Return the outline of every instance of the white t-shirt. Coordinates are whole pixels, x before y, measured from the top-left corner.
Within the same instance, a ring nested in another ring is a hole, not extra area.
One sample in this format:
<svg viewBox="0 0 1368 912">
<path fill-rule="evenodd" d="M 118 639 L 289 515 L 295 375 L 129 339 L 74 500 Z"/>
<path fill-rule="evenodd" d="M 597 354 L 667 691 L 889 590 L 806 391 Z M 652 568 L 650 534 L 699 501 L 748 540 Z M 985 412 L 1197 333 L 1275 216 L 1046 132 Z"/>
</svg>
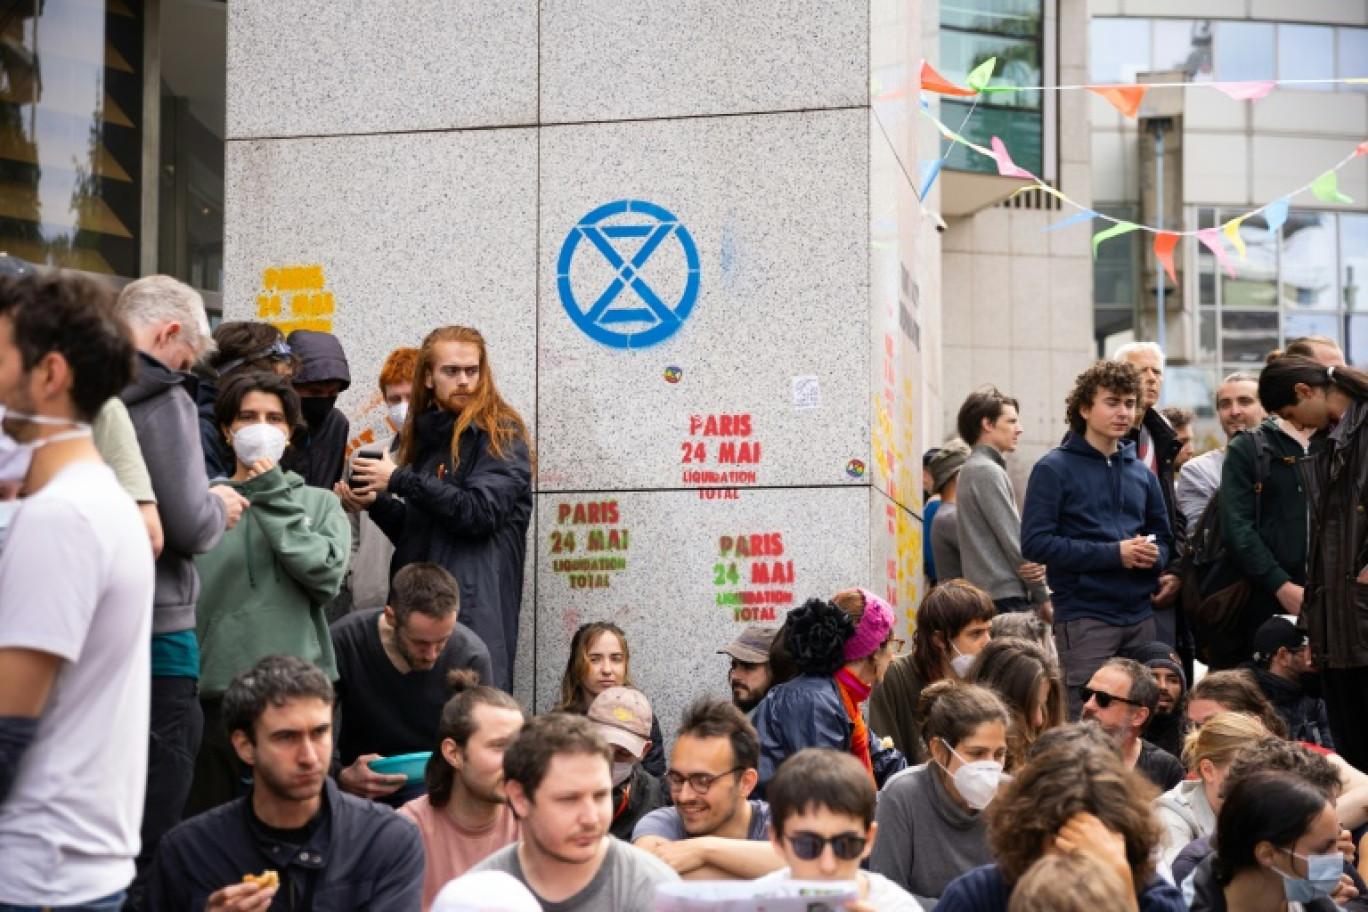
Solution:
<svg viewBox="0 0 1368 912">
<path fill-rule="evenodd" d="M 145 791 L 150 702 L 150 642 L 155 565 L 146 528 L 135 505 L 105 464 L 83 462 L 69 465 L 21 506 L 0 552 L 0 648 L 27 648 L 63 658 L 38 726 L 37 737 L 24 756 L 13 787 L 0 812 L 0 905 L 79 905 L 124 889 L 133 877 Z"/>
<path fill-rule="evenodd" d="M 868 880 L 868 894 L 864 901 L 880 912 L 923 912 L 923 908 L 912 895 L 897 884 L 882 875 L 873 872 L 861 871 L 860 876 Z M 786 867 L 757 879 L 757 883 L 773 882 L 791 879 L 791 870 Z"/>
</svg>

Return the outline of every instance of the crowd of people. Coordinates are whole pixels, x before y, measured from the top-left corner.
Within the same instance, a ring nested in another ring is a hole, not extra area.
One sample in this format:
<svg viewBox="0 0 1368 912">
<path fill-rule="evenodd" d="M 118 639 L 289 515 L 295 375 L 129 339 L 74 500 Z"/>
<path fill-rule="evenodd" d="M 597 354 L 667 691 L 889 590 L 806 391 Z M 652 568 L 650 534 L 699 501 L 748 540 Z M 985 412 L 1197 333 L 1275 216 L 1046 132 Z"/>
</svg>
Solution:
<svg viewBox="0 0 1368 912">
<path fill-rule="evenodd" d="M 861 586 L 808 598 L 776 627 L 751 626 L 717 649 L 731 699 L 699 693 L 679 719 L 661 720 L 632 678 L 631 630 L 597 619 L 575 631 L 555 708 L 535 717 L 511 695 L 535 459 L 525 422 L 499 394 L 483 337 L 470 327 L 442 327 L 384 360 L 378 385 L 393 435 L 349 454 L 350 426 L 335 404 L 351 373 L 337 338 L 246 321 L 210 327 L 199 295 L 167 276 L 143 278 L 115 294 L 89 279 L 7 263 L 0 283 L 0 859 L 0 912 L 527 909 L 644 912 L 678 879 L 848 884 L 851 912 L 1092 910 L 1301 912 L 1368 908 L 1368 718 L 1368 519 L 1368 382 L 1328 339 L 1298 339 L 1255 376 L 1228 376 L 1214 402 L 1229 445 L 1191 459 L 1191 415 L 1160 411 L 1164 353 L 1141 343 L 1083 369 L 1067 399 L 1065 438 L 1035 465 L 1019 502 L 1007 466 L 1021 433 L 1018 402 L 993 387 L 974 391 L 961 406 L 955 438 L 926 458 L 928 588 L 908 643 L 893 607 Z"/>
</svg>

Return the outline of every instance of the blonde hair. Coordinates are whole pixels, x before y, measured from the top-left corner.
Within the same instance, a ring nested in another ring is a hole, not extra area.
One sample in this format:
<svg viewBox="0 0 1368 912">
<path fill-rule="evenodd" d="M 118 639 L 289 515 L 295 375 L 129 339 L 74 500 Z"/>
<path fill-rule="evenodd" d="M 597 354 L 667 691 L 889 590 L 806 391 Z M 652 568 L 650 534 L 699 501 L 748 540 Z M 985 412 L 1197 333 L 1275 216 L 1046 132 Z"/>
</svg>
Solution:
<svg viewBox="0 0 1368 912">
<path fill-rule="evenodd" d="M 1116 872 L 1089 854 L 1071 853 L 1043 856 L 1030 867 L 1014 888 L 1008 906 L 1008 912 L 1091 912 L 1122 909 L 1131 905 L 1133 897 L 1129 896 L 1126 886 Z"/>
<path fill-rule="evenodd" d="M 1201 728 L 1186 736 L 1182 751 L 1183 764 L 1189 772 L 1197 773 L 1201 760 L 1209 760 L 1217 766 L 1229 765 L 1240 751 L 1259 742 L 1276 738 L 1257 717 L 1247 713 L 1226 711 L 1217 713 L 1208 718 Z"/>
</svg>

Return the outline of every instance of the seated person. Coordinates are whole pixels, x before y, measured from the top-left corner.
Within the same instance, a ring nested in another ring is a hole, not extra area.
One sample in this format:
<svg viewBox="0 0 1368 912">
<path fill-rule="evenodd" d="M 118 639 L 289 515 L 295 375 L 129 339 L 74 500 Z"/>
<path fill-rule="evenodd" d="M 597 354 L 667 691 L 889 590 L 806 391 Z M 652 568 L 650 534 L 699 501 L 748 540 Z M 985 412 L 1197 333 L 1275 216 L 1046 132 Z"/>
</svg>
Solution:
<svg viewBox="0 0 1368 912">
<path fill-rule="evenodd" d="M 422 562 L 408 565 L 396 574 L 387 608 L 351 613 L 334 622 L 330 629 L 339 675 L 337 688 L 340 717 L 339 751 L 342 768 L 337 777 L 342 789 L 361 797 L 383 800 L 395 808 L 423 793 L 422 784 L 405 787 L 405 777 L 372 772 L 368 763 L 377 759 L 430 750 L 436 741 L 437 726 L 449 694 L 448 675 L 455 670 L 474 670 L 482 683 L 491 681 L 490 655 L 484 643 L 468 628 L 458 622 L 460 591 L 456 579 L 438 564 Z"/>
<path fill-rule="evenodd" d="M 1014 889 L 1007 912 L 1097 912 L 1101 910 L 1125 910 L 1134 908 L 1134 898 L 1118 875 L 1092 855 L 1074 854 L 1046 855 L 1034 863 Z"/>
<path fill-rule="evenodd" d="M 646 815 L 635 828 L 632 843 L 662 859 L 687 880 L 751 880 L 782 867 L 783 862 L 769 841 L 769 808 L 765 801 L 747 799 L 758 781 L 759 743 L 754 728 L 731 702 L 704 697 L 688 707 L 680 726 L 665 779 L 675 806 L 657 809 Z"/>
<path fill-rule="evenodd" d="M 877 794 L 868 773 L 853 756 L 828 749 L 812 748 L 800 751 L 781 764 L 770 786 L 771 839 L 776 851 L 787 866 L 758 880 L 762 882 L 789 879 L 805 881 L 840 881 L 857 883 L 860 903 L 878 912 L 919 912 L 923 908 L 911 895 L 883 875 L 859 870 L 861 861 L 868 858 L 876 842 L 878 826 L 874 821 Z"/>
<path fill-rule="evenodd" d="M 1003 778 L 1008 746 L 1009 711 L 997 694 L 985 687 L 943 680 L 922 691 L 927 718 L 921 731 L 928 741 L 932 761 L 895 776 L 881 793 L 876 817 L 881 834 L 870 858 L 869 869 L 886 876 L 930 909 L 953 879 L 991 861 L 983 810 L 990 806 Z"/>
<path fill-rule="evenodd" d="M 1154 873 L 1158 831 L 1150 806 L 1155 790 L 1145 779 L 1128 771 L 1108 739 L 1101 740 L 1090 724 L 1053 729 L 1034 744 L 1023 769 L 1004 789 L 988 810 L 988 839 L 997 863 L 973 870 L 949 884 L 936 907 L 937 912 L 1006 912 L 1014 886 L 1036 861 L 1048 854 L 1089 854 L 1115 873 L 1135 899 L 1138 912 L 1186 912 L 1180 891 Z"/>
<path fill-rule="evenodd" d="M 426 795 L 406 803 L 398 811 L 419 826 L 426 857 L 422 909 L 427 912 L 441 888 L 496 851 L 519 840 L 520 825 L 507 804 L 502 764 L 506 748 L 525 723 L 524 711 L 512 696 L 494 687 L 479 684 L 474 670 L 452 672 L 453 695 L 442 710 L 431 754 L 425 772 Z"/>
<path fill-rule="evenodd" d="M 506 872 L 529 888 L 541 906 L 561 912 L 654 912 L 656 887 L 679 878 L 672 869 L 649 853 L 607 835 L 611 819 L 611 751 L 586 718 L 566 713 L 554 712 L 530 720 L 506 750 L 503 760 L 508 803 L 521 824 L 521 840 L 493 854 L 471 870 Z"/>
<path fill-rule="evenodd" d="M 748 717 L 759 704 L 773 683 L 769 661 L 769 654 L 779 627 L 751 626 L 746 628 L 736 640 L 717 652 L 731 657 L 728 683 L 733 695 L 733 701 Z"/>
<path fill-rule="evenodd" d="M 1159 688 L 1159 699 L 1154 713 L 1144 731 L 1145 739 L 1175 757 L 1181 757 L 1183 746 L 1185 702 L 1187 682 L 1180 658 L 1172 647 L 1163 642 L 1154 642 L 1134 651 L 1131 656 L 1150 670 Z"/>
<path fill-rule="evenodd" d="M 1264 622 L 1254 634 L 1252 660 L 1247 664 L 1260 688 L 1287 725 L 1289 738 L 1331 750 L 1335 749 L 1324 699 L 1306 692 L 1302 679 L 1315 672 L 1308 633 L 1278 614 Z"/>
<path fill-rule="evenodd" d="M 979 654 L 966 679 L 971 683 L 992 689 L 1004 700 L 1012 716 L 1008 731 L 1006 771 L 1013 774 L 1021 766 L 1031 746 L 1043 733 L 1064 724 L 1067 708 L 1067 700 L 1061 675 L 1057 663 L 1051 660 L 1047 651 L 1034 641 L 1011 637 L 993 639 Z M 1028 612 L 1014 612 L 1008 616 L 1033 618 Z"/>
<path fill-rule="evenodd" d="M 1141 733 L 1156 709 L 1159 697 L 1158 685 L 1148 668 L 1130 659 L 1113 657 L 1101 666 L 1080 691 L 1083 706 L 1082 721 L 1095 721 L 1117 742 L 1125 767 L 1142 773 L 1163 791 L 1171 789 L 1184 779 L 1184 770 L 1176 758 L 1142 738 Z"/>
<path fill-rule="evenodd" d="M 269 656 L 231 682 L 223 697 L 223 719 L 240 760 L 254 773 L 249 794 L 183 822 L 161 839 L 149 874 L 148 907 L 154 910 L 205 910 L 209 912 L 267 909 L 278 890 L 283 892 L 282 909 L 331 911 L 410 912 L 419 907 L 423 881 L 423 847 L 417 830 L 390 810 L 342 792 L 326 775 L 332 752 L 333 687 L 326 674 L 307 661 L 291 656 Z M 277 875 L 266 887 L 250 879 L 264 875 Z"/>
<path fill-rule="evenodd" d="M 618 686 L 634 687 L 630 673 L 630 651 L 625 633 L 620 627 L 607 620 L 582 624 L 572 637 L 567 665 L 562 680 L 560 700 L 555 707 L 556 711 L 585 715 L 594 698 L 608 688 Z M 644 768 L 655 777 L 662 777 L 665 771 L 664 746 L 658 720 L 652 720 L 651 746 L 643 763 Z"/>
<path fill-rule="evenodd" d="M 621 840 L 630 841 L 637 823 L 648 813 L 664 805 L 660 781 L 645 770 L 641 762 L 651 747 L 649 736 L 654 721 L 649 701 L 636 689 L 625 687 L 612 687 L 599 694 L 590 706 L 587 716 L 613 752 L 612 774 L 614 815 L 610 833 Z"/>
</svg>

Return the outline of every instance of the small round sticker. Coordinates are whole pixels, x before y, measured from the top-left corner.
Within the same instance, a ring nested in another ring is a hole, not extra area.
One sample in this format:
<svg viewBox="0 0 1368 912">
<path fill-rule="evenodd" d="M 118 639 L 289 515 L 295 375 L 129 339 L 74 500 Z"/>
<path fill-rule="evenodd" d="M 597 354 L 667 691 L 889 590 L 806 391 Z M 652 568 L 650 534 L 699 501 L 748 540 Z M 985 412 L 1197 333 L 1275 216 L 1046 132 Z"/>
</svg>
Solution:
<svg viewBox="0 0 1368 912">
<path fill-rule="evenodd" d="M 670 366 L 664 369 L 663 374 L 665 381 L 671 384 L 678 384 L 682 378 L 682 370 L 676 366 Z"/>
<path fill-rule="evenodd" d="M 846 474 L 853 479 L 859 479 L 864 477 L 866 473 L 866 465 L 862 460 L 856 459 L 852 459 L 847 462 L 845 469 Z"/>
</svg>

